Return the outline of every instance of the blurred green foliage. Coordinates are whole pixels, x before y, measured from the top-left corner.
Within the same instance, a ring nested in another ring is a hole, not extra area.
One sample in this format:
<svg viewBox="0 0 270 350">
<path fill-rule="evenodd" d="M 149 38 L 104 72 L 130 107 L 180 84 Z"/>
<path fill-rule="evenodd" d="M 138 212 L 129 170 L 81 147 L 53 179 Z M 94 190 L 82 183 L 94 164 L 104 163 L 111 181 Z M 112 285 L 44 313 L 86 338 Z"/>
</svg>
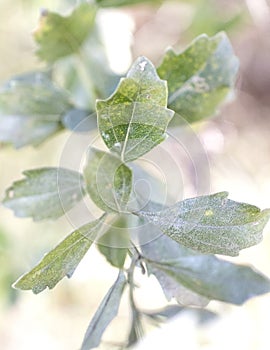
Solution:
<svg viewBox="0 0 270 350">
<path fill-rule="evenodd" d="M 202 33 L 205 33 L 209 35 L 213 35 L 220 31 L 225 31 L 228 33 L 234 33 L 241 29 L 248 14 L 245 7 L 238 4 L 229 1 L 227 5 L 224 1 L 208 0 L 194 0 L 190 1 L 194 4 L 194 14 L 192 22 L 188 29 L 186 33 L 190 39 Z"/>
</svg>

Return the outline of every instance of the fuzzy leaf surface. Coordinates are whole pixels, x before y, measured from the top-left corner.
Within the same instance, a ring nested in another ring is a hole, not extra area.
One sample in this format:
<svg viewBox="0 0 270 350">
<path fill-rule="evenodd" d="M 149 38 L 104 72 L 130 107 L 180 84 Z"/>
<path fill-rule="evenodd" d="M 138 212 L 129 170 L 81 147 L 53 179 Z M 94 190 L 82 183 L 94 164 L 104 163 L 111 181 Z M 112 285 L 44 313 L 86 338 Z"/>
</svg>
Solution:
<svg viewBox="0 0 270 350">
<path fill-rule="evenodd" d="M 15 215 L 19 217 L 32 217 L 34 221 L 37 221 L 47 219 L 56 219 L 62 216 L 78 202 L 82 199 L 85 193 L 83 182 L 83 178 L 81 174 L 75 171 L 63 168 L 43 168 L 24 171 L 25 178 L 21 180 L 14 182 L 12 186 L 7 189 L 5 198 L 3 204 L 14 211 Z"/>
<path fill-rule="evenodd" d="M 32 145 L 37 146 L 49 137 L 62 129 L 61 116 L 72 107 L 66 92 L 53 84 L 46 73 L 36 72 L 15 77 L 6 83 L 0 90 L 0 141 L 13 144 L 17 148 L 32 144 Z"/>
<path fill-rule="evenodd" d="M 23 290 L 32 290 L 36 295 L 48 287 L 50 289 L 54 288 L 57 283 L 66 276 L 70 279 L 78 265 L 92 244 L 96 236 L 101 228 L 104 220 L 100 218 L 81 227 L 73 232 L 57 245 L 53 250 L 46 254 L 39 264 L 29 272 L 21 277 L 14 285 L 15 288 Z"/>
<path fill-rule="evenodd" d="M 81 350 L 87 350 L 98 347 L 100 343 L 101 338 L 105 330 L 110 323 L 117 315 L 121 299 L 125 286 L 127 282 L 124 273 L 120 271 L 117 279 L 104 298 L 89 325 L 84 338 Z"/>
<path fill-rule="evenodd" d="M 172 261 L 177 261 L 180 257 L 184 257 L 189 254 L 189 250 L 162 233 L 158 228 L 151 224 L 146 223 L 143 227 L 139 242 L 143 242 L 140 246 L 143 256 L 154 261 L 159 261 L 162 265 Z M 147 263 L 148 274 L 149 273 L 155 276 L 159 283 L 167 300 L 169 301 L 173 298 L 181 305 L 191 305 L 200 307 L 204 307 L 209 303 L 209 299 L 184 286 L 180 281 L 175 279 L 158 267 L 153 264 Z M 143 243 L 148 242 L 147 244 Z"/>
<path fill-rule="evenodd" d="M 222 260 L 210 255 L 191 255 L 187 257 L 180 258 L 176 261 L 168 264 L 158 264 L 160 269 L 175 280 L 180 282 L 185 287 L 211 300 L 212 299 L 234 304 L 240 305 L 249 299 L 256 296 L 270 292 L 270 281 L 267 277 L 248 266 L 238 265 Z"/>
<path fill-rule="evenodd" d="M 230 262 L 219 259 L 212 255 L 206 255 L 197 253 L 182 246 L 165 235 L 161 235 L 156 239 L 141 247 L 144 256 L 151 260 L 147 263 L 148 271 L 155 275 L 161 285 L 164 292 L 168 299 L 175 297 L 180 304 L 190 304 L 200 306 L 204 306 L 211 300 L 218 300 L 234 304 L 242 304 L 250 298 L 266 293 L 270 292 L 270 281 L 267 277 L 248 266 L 234 264 Z"/>
<path fill-rule="evenodd" d="M 161 231 L 179 243 L 187 247 L 203 253 L 212 254 L 219 254 L 235 256 L 238 255 L 240 250 L 258 244 L 262 239 L 262 232 L 270 217 L 270 210 L 268 209 L 262 211 L 258 208 L 249 204 L 236 202 L 227 198 L 228 192 L 222 192 L 216 194 L 187 199 L 163 210 L 154 212 L 144 211 L 140 211 L 136 214 L 144 218 L 149 222 L 159 227 Z"/>
<path fill-rule="evenodd" d="M 116 91 L 106 100 L 97 100 L 97 106 L 98 124 L 101 135 L 105 143 L 110 150 L 118 154 L 123 162 L 127 162 L 134 160 L 148 152 L 165 139 L 165 134 L 167 126 L 173 115 L 173 111 L 167 109 L 167 82 L 160 80 L 152 63 L 146 57 L 140 57 L 135 62 L 129 71 L 126 78 L 121 79 Z"/>
<path fill-rule="evenodd" d="M 224 101 L 234 84 L 239 65 L 238 60 L 235 56 L 229 40 L 225 33 L 222 32 L 212 37 L 202 35 L 195 39 L 188 48 L 178 55 L 171 49 L 166 53 L 162 62 L 157 71 L 161 78 L 168 81 L 169 96 L 168 103 L 169 107 L 189 122 L 194 122 L 213 115 L 216 111 L 219 104 Z M 176 117 L 173 123 L 178 124 L 182 122 Z"/>
</svg>

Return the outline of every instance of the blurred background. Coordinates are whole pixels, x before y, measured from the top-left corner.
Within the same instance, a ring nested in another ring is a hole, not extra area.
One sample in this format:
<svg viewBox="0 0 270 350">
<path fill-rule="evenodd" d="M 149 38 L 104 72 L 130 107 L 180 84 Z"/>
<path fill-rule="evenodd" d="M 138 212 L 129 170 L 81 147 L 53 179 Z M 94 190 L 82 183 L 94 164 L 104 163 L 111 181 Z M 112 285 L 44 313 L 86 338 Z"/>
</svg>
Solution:
<svg viewBox="0 0 270 350">
<path fill-rule="evenodd" d="M 226 31 L 240 60 L 240 68 L 234 100 L 221 108 L 218 115 L 199 124 L 192 130 L 203 146 L 207 159 L 209 192 L 229 191 L 231 199 L 252 203 L 262 208 L 270 207 L 270 36 L 270 3 L 266 0 L 185 0 L 179 1 L 164 1 L 155 6 L 143 3 L 128 7 L 102 10 L 98 16 L 98 22 L 112 70 L 119 74 L 124 74 L 136 56 L 145 55 L 157 65 L 167 47 L 173 46 L 178 50 L 183 49 L 193 38 L 202 33 L 213 35 L 222 30 Z M 86 256 L 71 280 L 63 279 L 53 291 L 45 291 L 36 297 L 30 292 L 16 291 L 10 287 L 18 277 L 36 264 L 42 256 L 72 229 L 72 223 L 65 217 L 53 222 L 35 223 L 30 219 L 17 219 L 11 211 L 1 206 L 0 211 L 0 348 L 4 350 L 30 350 L 34 349 L 67 350 L 78 349 L 87 326 L 99 303 L 116 277 L 117 271 L 109 266 L 93 247 Z M 190 349 L 219 350 L 231 348 L 250 350 L 269 350 L 270 294 L 250 300 L 242 308 L 214 302 L 209 303 L 208 309 L 218 312 L 219 318 L 200 326 L 192 315 L 184 314 L 160 329 L 154 330 L 148 324 L 149 338 L 136 348 L 147 349 L 153 346 L 157 349 Z M 41 8 L 67 13 L 77 1 L 33 0 L 0 0 L 0 82 L 3 83 L 12 76 L 44 67 L 34 55 L 36 47 L 31 35 L 37 24 Z M 5 189 L 15 180 L 20 178 L 22 170 L 45 166 L 58 166 L 65 146 L 70 137 L 70 132 L 65 131 L 36 148 L 26 147 L 17 151 L 11 147 L 0 144 L 0 199 L 4 197 Z M 250 264 L 270 277 L 270 225 L 267 226 L 262 244 L 243 251 L 234 261 Z M 143 308 L 150 309 L 158 308 L 167 304 L 154 278 L 147 279 L 137 275 L 138 282 L 142 287 L 137 293 L 137 301 Z M 126 338 L 128 330 L 129 310 L 125 299 L 121 306 L 118 318 L 114 320 L 104 337 L 103 349 L 113 349 L 112 340 L 115 346 Z M 185 198 L 194 193 L 192 189 L 180 192 Z M 198 164 L 206 160 L 198 159 Z"/>
</svg>

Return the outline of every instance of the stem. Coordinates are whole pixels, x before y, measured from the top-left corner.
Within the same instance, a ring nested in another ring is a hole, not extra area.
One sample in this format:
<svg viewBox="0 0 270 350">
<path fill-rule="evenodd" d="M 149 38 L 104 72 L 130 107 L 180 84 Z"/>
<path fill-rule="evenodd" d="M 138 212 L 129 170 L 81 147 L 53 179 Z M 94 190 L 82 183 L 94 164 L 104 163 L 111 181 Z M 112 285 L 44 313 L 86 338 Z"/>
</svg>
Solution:
<svg viewBox="0 0 270 350">
<path fill-rule="evenodd" d="M 141 253 L 136 246 L 132 241 L 130 241 L 137 255 L 137 262 L 140 262 L 141 271 L 143 275 L 146 273 L 146 269 L 142 262 L 142 260 L 146 260 L 145 259 L 142 255 Z"/>
<path fill-rule="evenodd" d="M 134 282 L 134 271 L 137 263 L 139 259 L 139 255 L 136 253 L 136 255 L 133 255 L 132 259 L 131 264 L 127 272 L 128 276 L 128 282 L 130 287 L 129 290 L 129 296 L 130 302 L 132 309 L 137 309 L 136 304 L 134 298 L 134 294 L 133 292 L 135 287 Z"/>
<path fill-rule="evenodd" d="M 142 338 L 143 334 L 143 328 L 141 322 L 141 313 L 139 309 L 137 307 L 134 297 L 134 290 L 135 286 L 134 279 L 134 273 L 137 263 L 141 258 L 141 256 L 137 249 L 136 248 L 135 253 L 132 257 L 131 264 L 127 272 L 128 276 L 129 290 L 129 296 L 130 304 L 132 312 L 132 321 L 130 333 L 128 341 L 128 346 L 130 346 L 137 342 L 138 339 Z"/>
</svg>

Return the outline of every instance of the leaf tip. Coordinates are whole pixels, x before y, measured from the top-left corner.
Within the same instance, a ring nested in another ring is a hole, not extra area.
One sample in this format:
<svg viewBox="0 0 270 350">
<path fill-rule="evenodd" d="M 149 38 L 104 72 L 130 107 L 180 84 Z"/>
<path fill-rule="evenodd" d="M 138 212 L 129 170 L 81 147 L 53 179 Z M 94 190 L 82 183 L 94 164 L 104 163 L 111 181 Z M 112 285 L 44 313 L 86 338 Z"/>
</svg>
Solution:
<svg viewBox="0 0 270 350">
<path fill-rule="evenodd" d="M 222 199 L 228 198 L 229 196 L 229 192 L 227 191 L 224 191 L 220 192 L 213 194 L 213 196 L 218 197 Z"/>
<path fill-rule="evenodd" d="M 265 225 L 267 224 L 270 218 L 270 209 L 268 208 L 265 209 L 261 211 L 261 215 L 266 221 L 265 220 Z"/>
<path fill-rule="evenodd" d="M 16 280 L 16 281 L 12 283 L 11 287 L 16 290 L 21 290 L 17 283 L 19 280 Z"/>
<path fill-rule="evenodd" d="M 5 207 L 8 207 L 8 203 L 7 202 L 11 199 L 13 198 L 14 194 L 14 189 L 13 185 L 11 186 L 10 187 L 6 189 L 5 193 L 5 197 L 3 198 L 2 203 Z"/>
<path fill-rule="evenodd" d="M 139 56 L 135 61 L 133 64 L 131 69 L 127 75 L 127 77 L 131 77 L 133 76 L 135 72 L 143 73 L 147 71 L 151 71 L 153 75 L 155 72 L 155 76 L 157 75 L 156 72 L 155 67 L 153 64 L 147 57 L 143 56 Z"/>
</svg>

